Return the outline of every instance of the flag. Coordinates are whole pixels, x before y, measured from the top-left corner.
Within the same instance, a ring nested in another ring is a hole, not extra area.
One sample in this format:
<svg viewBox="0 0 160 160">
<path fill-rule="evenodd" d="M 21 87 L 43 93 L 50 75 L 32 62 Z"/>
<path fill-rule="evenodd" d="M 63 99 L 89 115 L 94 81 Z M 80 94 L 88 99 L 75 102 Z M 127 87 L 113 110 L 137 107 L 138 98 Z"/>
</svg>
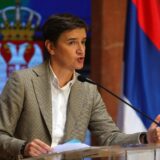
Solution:
<svg viewBox="0 0 160 160">
<path fill-rule="evenodd" d="M 148 115 L 153 119 L 160 113 L 160 0 L 130 0 L 128 7 L 127 17 L 126 34 L 125 48 L 124 61 L 124 82 L 123 86 L 124 90 L 123 92 L 125 97 L 127 101 L 143 112 L 144 112 Z M 129 133 L 146 130 L 152 122 L 145 117 L 137 113 L 131 109 L 127 105 L 124 109 L 123 116 L 124 120 L 123 127 L 124 132 Z"/>
</svg>

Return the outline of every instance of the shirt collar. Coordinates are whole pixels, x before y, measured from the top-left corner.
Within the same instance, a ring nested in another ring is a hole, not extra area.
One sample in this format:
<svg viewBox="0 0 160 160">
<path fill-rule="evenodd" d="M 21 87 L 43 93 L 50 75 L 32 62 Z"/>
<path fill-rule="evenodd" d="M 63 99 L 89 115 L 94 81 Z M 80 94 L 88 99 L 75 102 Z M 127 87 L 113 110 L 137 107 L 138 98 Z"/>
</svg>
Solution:
<svg viewBox="0 0 160 160">
<path fill-rule="evenodd" d="M 51 66 L 50 61 L 49 63 L 49 67 L 50 73 L 51 83 L 56 87 L 60 89 L 64 90 L 64 89 L 69 87 L 70 88 L 74 83 L 76 79 L 76 76 L 75 71 L 74 71 L 72 79 L 65 85 L 66 86 L 60 87 L 59 82 L 59 81 Z"/>
</svg>

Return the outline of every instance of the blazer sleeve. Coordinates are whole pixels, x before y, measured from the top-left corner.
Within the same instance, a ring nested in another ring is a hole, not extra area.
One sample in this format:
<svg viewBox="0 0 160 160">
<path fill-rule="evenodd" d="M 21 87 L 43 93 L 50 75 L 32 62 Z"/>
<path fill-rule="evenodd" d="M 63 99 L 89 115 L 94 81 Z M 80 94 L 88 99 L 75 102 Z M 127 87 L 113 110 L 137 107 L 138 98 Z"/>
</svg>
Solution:
<svg viewBox="0 0 160 160">
<path fill-rule="evenodd" d="M 22 83 L 18 74 L 14 73 L 13 73 L 9 79 L 6 84 L 0 98 L 0 157 L 5 157 L 6 154 L 8 159 L 12 158 L 12 160 L 14 156 L 19 154 L 19 149 L 20 151 L 21 145 L 25 142 L 22 140 L 18 139 L 14 137 L 14 132 L 16 128 L 17 121 L 18 121 L 23 108 L 24 90 L 23 83 Z"/>
<path fill-rule="evenodd" d="M 89 127 L 92 133 L 98 137 L 98 141 L 100 144 L 101 145 L 114 145 L 130 144 L 134 144 L 139 143 L 139 137 L 141 133 L 129 134 L 122 133 L 118 127 L 116 125 L 107 111 L 107 109 L 96 87 L 94 86 L 92 89 L 92 95 L 93 101 L 92 99 L 93 105 L 91 114 L 91 118 L 89 123 Z"/>
</svg>

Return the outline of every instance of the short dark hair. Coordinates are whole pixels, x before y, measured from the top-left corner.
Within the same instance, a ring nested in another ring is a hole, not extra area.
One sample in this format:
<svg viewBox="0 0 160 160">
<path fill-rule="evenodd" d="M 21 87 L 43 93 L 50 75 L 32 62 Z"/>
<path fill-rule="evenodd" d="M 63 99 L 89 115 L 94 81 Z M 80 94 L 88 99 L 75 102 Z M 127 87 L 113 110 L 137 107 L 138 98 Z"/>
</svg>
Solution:
<svg viewBox="0 0 160 160">
<path fill-rule="evenodd" d="M 56 44 L 57 41 L 60 35 L 64 32 L 68 30 L 72 30 L 78 28 L 84 28 L 86 31 L 87 33 L 88 29 L 88 28 L 86 24 L 83 20 L 76 16 L 69 14 L 56 14 L 58 15 L 54 15 L 50 17 L 49 18 L 44 24 L 43 27 L 43 34 L 44 40 L 49 40 L 55 44 Z"/>
</svg>

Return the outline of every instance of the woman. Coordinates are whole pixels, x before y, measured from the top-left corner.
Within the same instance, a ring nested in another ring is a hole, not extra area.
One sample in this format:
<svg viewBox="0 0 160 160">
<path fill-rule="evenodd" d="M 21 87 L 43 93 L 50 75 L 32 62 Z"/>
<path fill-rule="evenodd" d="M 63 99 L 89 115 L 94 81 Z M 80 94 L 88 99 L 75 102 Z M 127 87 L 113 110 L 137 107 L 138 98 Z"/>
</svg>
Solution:
<svg viewBox="0 0 160 160">
<path fill-rule="evenodd" d="M 33 157 L 50 152 L 52 147 L 56 146 L 57 144 L 62 143 L 74 138 L 84 141 L 86 132 L 88 128 L 99 138 L 100 145 L 104 145 L 146 143 L 156 143 L 160 138 L 160 130 L 156 125 L 152 124 L 147 133 L 137 133 L 128 135 L 121 132 L 114 123 L 108 113 L 101 97 L 95 86 L 86 82 L 83 83 L 77 80 L 78 73 L 75 71 L 83 68 L 85 56 L 85 44 L 87 36 L 87 27 L 84 21 L 72 15 L 66 14 L 61 14 L 50 17 L 43 26 L 44 43 L 49 56 L 48 60 L 42 64 L 34 68 L 14 72 L 9 79 L 2 93 L 0 101 L 0 153 L 1 159 L 15 159 L 18 155 L 22 155 L 24 157 Z M 160 121 L 160 116 L 155 120 Z"/>
</svg>

